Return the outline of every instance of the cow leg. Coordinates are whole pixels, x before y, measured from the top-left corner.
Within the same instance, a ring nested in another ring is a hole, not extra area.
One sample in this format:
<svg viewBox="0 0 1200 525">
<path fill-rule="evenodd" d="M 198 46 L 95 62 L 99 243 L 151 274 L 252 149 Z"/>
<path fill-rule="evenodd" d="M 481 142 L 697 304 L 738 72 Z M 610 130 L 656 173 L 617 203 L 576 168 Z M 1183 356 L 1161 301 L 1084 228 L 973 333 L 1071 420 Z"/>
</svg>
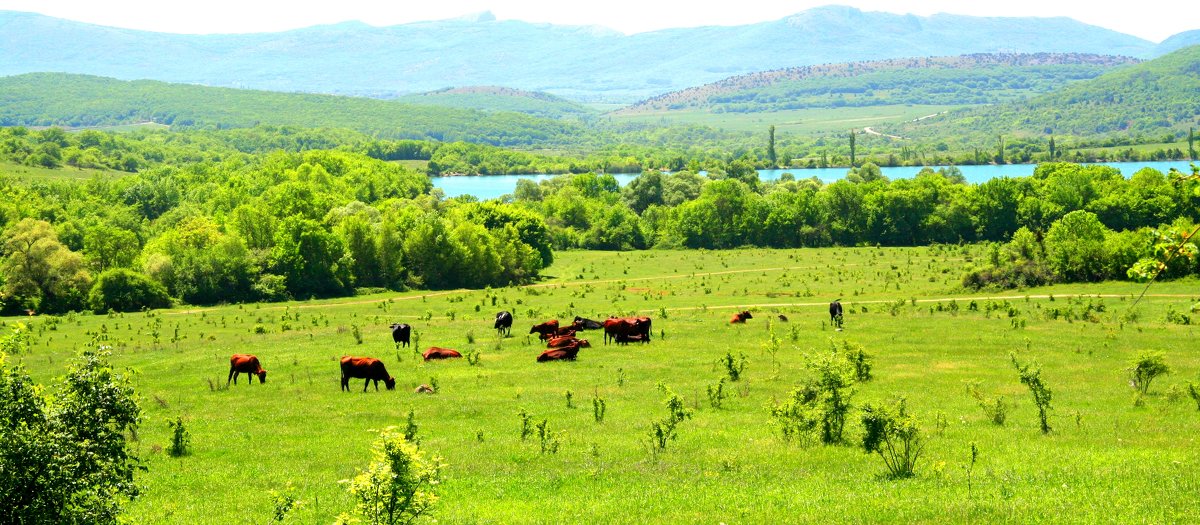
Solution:
<svg viewBox="0 0 1200 525">
<path fill-rule="evenodd" d="M 366 379 L 364 382 L 364 387 L 363 392 L 365 393 L 370 383 L 370 379 Z"/>
<path fill-rule="evenodd" d="M 345 391 L 349 391 L 349 377 L 343 374 L 341 380 L 341 389 Z"/>
<path fill-rule="evenodd" d="M 235 374 L 235 368 L 231 366 L 227 380 L 227 387 L 228 387 Z"/>
</svg>

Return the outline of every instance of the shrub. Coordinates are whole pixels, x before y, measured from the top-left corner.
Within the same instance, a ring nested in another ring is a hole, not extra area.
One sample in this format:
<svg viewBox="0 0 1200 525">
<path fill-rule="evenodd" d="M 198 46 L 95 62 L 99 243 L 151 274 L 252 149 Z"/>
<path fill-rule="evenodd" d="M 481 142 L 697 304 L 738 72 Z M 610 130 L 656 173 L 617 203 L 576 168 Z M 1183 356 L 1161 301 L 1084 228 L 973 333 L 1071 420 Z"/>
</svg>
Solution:
<svg viewBox="0 0 1200 525">
<path fill-rule="evenodd" d="M 972 382 L 967 385 L 967 389 L 969 393 L 976 401 L 978 405 L 993 424 L 1003 426 L 1006 420 L 1008 407 L 1002 395 L 994 399 L 988 398 L 980 391 L 978 382 Z"/>
<path fill-rule="evenodd" d="M 872 356 L 864 351 L 863 346 L 858 344 L 843 340 L 840 349 L 835 344 L 831 343 L 833 351 L 842 355 L 854 368 L 854 377 L 857 382 L 866 382 L 871 380 Z"/>
<path fill-rule="evenodd" d="M 539 441 L 541 454 L 556 454 L 561 443 L 561 439 L 565 432 L 555 432 L 551 431 L 548 420 L 544 419 L 535 425 Z"/>
<path fill-rule="evenodd" d="M 172 440 L 167 449 L 168 456 L 176 457 L 181 457 L 189 454 L 190 437 L 189 433 L 186 429 L 181 417 L 177 417 L 176 421 L 169 421 L 168 425 L 172 430 Z"/>
<path fill-rule="evenodd" d="M 125 268 L 117 268 L 103 272 L 95 281 L 88 296 L 88 306 L 98 313 L 106 313 L 110 311 L 125 312 L 135 312 L 147 309 L 170 308 L 171 299 L 165 286 L 140 273 Z"/>
<path fill-rule="evenodd" d="M 415 421 L 415 414 L 413 410 L 410 410 L 407 415 L 405 428 L 403 434 L 405 440 L 410 443 L 419 444 L 419 439 L 417 435 L 419 428 Z"/>
<path fill-rule="evenodd" d="M 1200 410 L 1200 390 L 1193 384 L 1189 382 L 1187 390 L 1190 397 L 1196 402 L 1197 406 L 1197 410 Z"/>
<path fill-rule="evenodd" d="M 650 438 L 652 451 L 656 452 L 664 450 L 669 442 L 677 439 L 676 429 L 678 424 L 692 416 L 692 411 L 684 406 L 683 399 L 664 385 L 659 384 L 660 390 L 667 395 L 665 402 L 668 413 L 662 420 L 652 422 L 648 434 Z"/>
<path fill-rule="evenodd" d="M 595 423 L 602 423 L 604 419 L 606 410 L 606 401 L 602 398 L 598 396 L 593 398 L 593 412 Z"/>
<path fill-rule="evenodd" d="M 136 431 L 140 413 L 129 378 L 116 373 L 108 366 L 108 352 L 85 350 L 75 361 L 59 388 L 47 390 L 34 384 L 21 365 L 8 366 L 5 354 L 0 353 L 0 510 L 0 523 L 73 523 L 118 524 L 122 504 L 139 493 L 133 476 L 139 469 L 139 461 L 129 450 L 126 437 Z"/>
<path fill-rule="evenodd" d="M 892 476 L 898 478 L 911 477 L 914 473 L 915 466 L 924 448 L 921 432 L 915 417 L 907 413 L 905 400 L 901 398 L 892 406 L 867 404 L 862 409 L 862 422 L 864 426 L 864 434 L 862 442 L 863 449 L 868 453 L 876 452 L 880 455 Z"/>
<path fill-rule="evenodd" d="M 525 441 L 531 433 L 531 428 L 530 426 L 531 416 L 525 409 L 521 409 L 517 412 L 521 422 L 520 433 L 520 440 Z"/>
<path fill-rule="evenodd" d="M 1170 368 L 1165 362 L 1163 354 L 1158 352 L 1143 352 L 1137 359 L 1133 361 L 1128 369 L 1130 376 L 1130 385 L 1142 394 L 1147 394 L 1151 383 L 1157 377 L 1170 373 Z"/>
<path fill-rule="evenodd" d="M 715 385 L 707 385 L 707 395 L 712 408 L 720 409 L 722 407 L 723 401 L 727 396 L 724 390 L 725 378 L 721 378 Z"/>
<path fill-rule="evenodd" d="M 794 390 L 789 399 L 772 407 L 771 412 L 785 439 L 807 435 L 817 435 L 823 444 L 833 444 L 842 442 L 845 419 L 852 406 L 850 401 L 854 393 L 854 369 L 852 364 L 835 354 L 812 357 L 806 365 L 814 375 L 800 388 Z"/>
<path fill-rule="evenodd" d="M 387 427 L 373 446 L 373 460 L 367 468 L 349 482 L 349 491 L 357 501 L 357 510 L 369 523 L 387 525 L 412 523 L 430 511 L 438 499 L 432 490 L 440 481 L 440 472 L 443 467 L 440 458 L 426 459 L 420 452 L 417 445 L 409 442 L 393 427 Z"/>
<path fill-rule="evenodd" d="M 1018 362 L 1015 354 L 1010 354 L 1011 361 L 1018 372 L 1021 383 L 1027 385 L 1032 394 L 1039 413 L 1039 419 L 1042 431 L 1045 435 L 1052 430 L 1048 423 L 1048 413 L 1051 409 L 1052 391 L 1041 381 L 1041 367 L 1034 362 L 1023 366 Z"/>
<path fill-rule="evenodd" d="M 730 351 L 727 354 L 720 361 L 726 370 L 731 382 L 737 382 L 742 375 L 747 364 L 747 356 L 741 353 L 739 358 L 735 358 Z"/>
</svg>

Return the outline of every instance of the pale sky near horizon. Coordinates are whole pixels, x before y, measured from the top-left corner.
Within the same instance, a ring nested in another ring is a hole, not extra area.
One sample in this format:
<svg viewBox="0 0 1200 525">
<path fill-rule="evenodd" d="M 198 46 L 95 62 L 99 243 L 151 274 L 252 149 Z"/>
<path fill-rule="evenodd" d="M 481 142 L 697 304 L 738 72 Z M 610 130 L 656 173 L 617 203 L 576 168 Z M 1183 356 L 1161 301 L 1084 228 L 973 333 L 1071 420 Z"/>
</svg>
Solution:
<svg viewBox="0 0 1200 525">
<path fill-rule="evenodd" d="M 978 2 L 955 0 L 741 0 L 737 2 L 690 2 L 643 0 L 562 1 L 528 0 L 443 0 L 432 2 L 414 1 L 346 0 L 315 2 L 304 0 L 207 0 L 203 2 L 180 0 L 0 0 L 0 10 L 25 11 L 101 25 L 162 32 L 195 34 L 269 32 L 355 20 L 378 26 L 452 18 L 490 10 L 498 19 L 566 25 L 599 25 L 629 34 L 671 28 L 713 25 L 739 25 L 775 20 L 818 6 L 834 4 L 852 6 L 863 10 L 927 16 L 938 12 L 977 16 L 1067 17 L 1157 42 L 1182 31 L 1200 29 L 1200 4 L 1189 0 L 1142 0 L 1136 3 L 1071 0 L 1010 0 L 999 2 Z"/>
</svg>

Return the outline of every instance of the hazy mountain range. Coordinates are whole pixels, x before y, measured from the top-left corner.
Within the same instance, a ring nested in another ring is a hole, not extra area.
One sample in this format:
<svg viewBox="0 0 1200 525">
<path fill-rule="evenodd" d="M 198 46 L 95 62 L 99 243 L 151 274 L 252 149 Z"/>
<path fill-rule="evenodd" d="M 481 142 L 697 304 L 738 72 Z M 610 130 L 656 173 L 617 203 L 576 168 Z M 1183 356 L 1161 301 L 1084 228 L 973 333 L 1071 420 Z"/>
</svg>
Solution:
<svg viewBox="0 0 1200 525">
<path fill-rule="evenodd" d="M 352 22 L 271 33 L 208 35 L 169 34 L 105 27 L 22 12 L 0 11 L 0 75 L 49 71 L 269 90 L 348 94 L 387 97 L 454 87 L 485 85 L 546 92 L 576 100 L 629 102 L 746 73 L 817 64 L 911 57 L 945 56 L 975 53 L 1046 52 L 1103 54 L 1151 58 L 1200 41 L 1200 30 L 1173 35 L 1161 44 L 1065 18 L 997 18 L 939 14 L 927 17 L 861 11 L 850 7 L 830 6 L 809 10 L 780 20 L 740 26 L 680 28 L 629 35 L 594 26 L 564 26 L 497 20 L 489 13 L 458 19 L 378 27 Z"/>
</svg>

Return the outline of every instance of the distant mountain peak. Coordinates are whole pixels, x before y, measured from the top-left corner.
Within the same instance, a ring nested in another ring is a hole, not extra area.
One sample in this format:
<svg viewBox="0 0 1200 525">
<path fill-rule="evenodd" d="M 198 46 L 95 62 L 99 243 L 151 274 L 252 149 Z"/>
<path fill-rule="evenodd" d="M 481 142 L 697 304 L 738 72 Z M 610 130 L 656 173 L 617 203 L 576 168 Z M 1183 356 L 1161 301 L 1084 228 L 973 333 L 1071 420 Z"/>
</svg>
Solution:
<svg viewBox="0 0 1200 525">
<path fill-rule="evenodd" d="M 493 22 L 497 20 L 494 14 L 489 10 L 468 14 L 452 19 L 452 20 L 461 22 L 476 23 Z"/>
</svg>

